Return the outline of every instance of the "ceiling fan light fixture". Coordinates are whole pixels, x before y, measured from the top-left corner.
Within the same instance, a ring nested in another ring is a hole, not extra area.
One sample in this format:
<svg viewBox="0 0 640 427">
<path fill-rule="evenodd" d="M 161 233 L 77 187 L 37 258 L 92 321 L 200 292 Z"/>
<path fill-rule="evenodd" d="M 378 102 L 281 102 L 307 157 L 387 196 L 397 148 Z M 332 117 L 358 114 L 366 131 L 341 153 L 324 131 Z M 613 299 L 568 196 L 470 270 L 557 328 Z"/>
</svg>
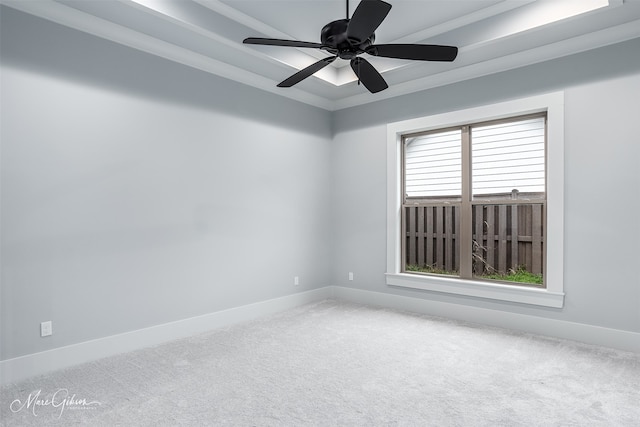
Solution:
<svg viewBox="0 0 640 427">
<path fill-rule="evenodd" d="M 300 82 L 328 65 L 338 58 L 350 61 L 351 68 L 361 83 L 372 93 L 376 93 L 389 87 L 381 74 L 365 59 L 359 56 L 364 53 L 374 56 L 402 59 L 426 61 L 444 61 L 449 62 L 455 60 L 458 52 L 457 47 L 451 46 L 408 44 L 375 44 L 375 31 L 384 20 L 393 6 L 381 0 L 362 0 L 357 7 L 351 18 L 342 19 L 330 22 L 321 29 L 321 43 L 289 40 L 249 37 L 242 42 L 247 44 L 320 49 L 329 52 L 332 56 L 316 62 L 299 71 L 276 86 L 281 87 L 290 87 Z M 349 11 L 347 0 L 347 16 Z"/>
</svg>

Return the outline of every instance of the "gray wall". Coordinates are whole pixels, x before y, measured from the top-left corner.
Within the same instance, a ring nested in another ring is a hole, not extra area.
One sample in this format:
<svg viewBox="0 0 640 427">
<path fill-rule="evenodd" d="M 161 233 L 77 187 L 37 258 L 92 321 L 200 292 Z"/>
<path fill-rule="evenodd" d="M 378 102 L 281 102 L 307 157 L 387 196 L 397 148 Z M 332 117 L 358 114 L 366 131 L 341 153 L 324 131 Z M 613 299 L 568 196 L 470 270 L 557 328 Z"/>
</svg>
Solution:
<svg viewBox="0 0 640 427">
<path fill-rule="evenodd" d="M 332 113 L 297 103 L 83 34 L 3 7 L 1 15 L 1 226 L 0 359 L 6 359 L 328 285 L 337 285 L 541 316 L 640 332 L 640 274 L 638 270 L 640 153 L 635 123 L 640 115 L 640 39 L 541 64 Z M 565 308 L 559 310 L 387 287 L 384 282 L 386 247 L 386 123 L 556 90 L 566 90 Z M 53 319 L 54 335 L 48 339 L 39 338 L 39 322 Z M 292 286 L 295 275 L 300 276 L 301 286 Z M 349 270 L 355 272 L 355 281 L 347 281 Z"/>
<path fill-rule="evenodd" d="M 2 235 L 1 318 L 1 360 L 329 285 L 330 113 L 225 80 L 2 7 L 1 132 L 1 225 Z M 39 337 L 39 323 L 51 319 L 55 334 L 46 340 Z M 294 276 L 300 276 L 300 286 L 294 286 Z"/>
<path fill-rule="evenodd" d="M 524 68 L 337 112 L 334 123 L 335 133 L 332 152 L 334 254 L 334 284 L 342 286 L 413 297 L 558 319 L 630 331 L 640 332 L 640 271 L 638 267 L 640 232 L 638 217 L 640 210 L 640 148 L 637 125 L 640 111 L 640 39 Z M 385 286 L 386 237 L 386 123 L 558 90 L 565 90 L 565 267 L 564 278 L 566 298 L 564 309 L 539 308 L 532 306 Z M 354 271 L 354 281 L 348 281 L 348 271 Z"/>
</svg>

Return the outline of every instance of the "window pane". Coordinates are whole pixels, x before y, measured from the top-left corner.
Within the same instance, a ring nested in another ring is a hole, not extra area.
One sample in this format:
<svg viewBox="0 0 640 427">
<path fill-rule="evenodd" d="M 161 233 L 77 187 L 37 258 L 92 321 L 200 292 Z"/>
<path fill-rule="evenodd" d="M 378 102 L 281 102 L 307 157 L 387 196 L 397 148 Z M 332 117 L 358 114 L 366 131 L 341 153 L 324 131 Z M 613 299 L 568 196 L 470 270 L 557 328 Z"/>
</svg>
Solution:
<svg viewBox="0 0 640 427">
<path fill-rule="evenodd" d="M 460 267 L 460 205 L 447 205 L 417 204 L 404 206 L 405 237 L 405 264 L 404 271 L 423 273 L 451 275 L 458 275 Z"/>
<path fill-rule="evenodd" d="M 525 283 L 532 286 L 543 286 L 543 261 L 544 239 L 545 207 L 543 202 L 539 203 L 485 204 L 474 204 L 472 214 L 472 228 L 473 240 L 472 244 L 473 274 L 477 278 L 521 283 Z"/>
<path fill-rule="evenodd" d="M 462 180 L 461 129 L 451 131 L 435 133 L 406 139 L 405 154 L 405 185 L 406 197 L 445 198 L 460 198 L 462 190 Z"/>
<path fill-rule="evenodd" d="M 546 117 L 530 117 L 470 126 L 468 132 L 464 128 L 435 132 L 406 138 L 404 145 L 404 179 L 405 197 L 403 209 L 403 271 L 454 276 L 523 284 L 543 287 L 545 236 L 545 171 Z"/>
<path fill-rule="evenodd" d="M 536 117 L 531 119 L 490 125 L 476 126 L 471 127 L 472 153 L 472 196 L 490 197 L 510 195 L 514 193 L 533 195 L 545 192 L 545 117 Z"/>
</svg>

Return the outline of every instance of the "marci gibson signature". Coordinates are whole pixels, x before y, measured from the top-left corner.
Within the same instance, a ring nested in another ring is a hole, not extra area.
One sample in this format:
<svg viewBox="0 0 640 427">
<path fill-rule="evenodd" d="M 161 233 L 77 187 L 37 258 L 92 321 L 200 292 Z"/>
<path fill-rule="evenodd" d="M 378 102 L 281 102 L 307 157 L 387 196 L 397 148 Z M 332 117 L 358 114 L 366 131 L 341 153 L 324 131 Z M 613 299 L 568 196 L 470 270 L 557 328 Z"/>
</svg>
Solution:
<svg viewBox="0 0 640 427">
<path fill-rule="evenodd" d="M 75 409 L 90 409 L 102 404 L 97 401 L 92 401 L 88 402 L 85 398 L 82 399 L 76 398 L 76 394 L 70 395 L 69 390 L 65 388 L 60 388 L 49 398 L 40 398 L 41 390 L 30 393 L 28 397 L 23 401 L 19 399 L 15 399 L 10 405 L 11 411 L 15 413 L 25 410 L 30 410 L 34 416 L 38 416 L 36 408 L 50 406 L 59 410 L 58 418 L 60 418 L 66 408 Z"/>
</svg>

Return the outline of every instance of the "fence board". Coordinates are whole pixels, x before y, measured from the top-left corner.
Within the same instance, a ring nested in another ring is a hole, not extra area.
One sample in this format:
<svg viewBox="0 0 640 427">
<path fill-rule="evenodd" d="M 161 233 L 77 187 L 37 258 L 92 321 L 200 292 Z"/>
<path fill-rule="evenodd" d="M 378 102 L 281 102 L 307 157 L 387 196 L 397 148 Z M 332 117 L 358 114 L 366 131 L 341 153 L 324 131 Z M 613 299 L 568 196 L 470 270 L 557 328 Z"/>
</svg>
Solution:
<svg viewBox="0 0 640 427">
<path fill-rule="evenodd" d="M 436 227 L 437 225 L 436 234 L 436 266 L 438 269 L 442 269 L 444 265 L 444 244 L 442 236 L 443 236 L 444 221 L 443 214 L 444 213 L 442 207 L 436 207 Z"/>
<path fill-rule="evenodd" d="M 511 208 L 511 267 L 515 270 L 519 267 L 519 263 L 518 250 L 520 244 L 519 235 L 519 229 L 518 225 L 519 220 L 518 215 L 518 205 L 512 205 Z"/>
<path fill-rule="evenodd" d="M 486 220 L 487 225 L 486 242 L 486 253 L 485 260 L 488 265 L 493 267 L 494 265 L 495 234 L 494 213 L 494 206 L 490 205 L 485 207 L 487 211 Z"/>
<path fill-rule="evenodd" d="M 417 261 L 418 265 L 425 265 L 425 236 L 424 232 L 425 218 L 425 211 L 426 207 L 418 207 L 417 222 Z"/>
<path fill-rule="evenodd" d="M 408 248 L 409 254 L 409 263 L 414 265 L 417 263 L 416 256 L 416 213 L 417 207 L 410 207 L 409 210 L 408 228 L 409 242 Z"/>
<path fill-rule="evenodd" d="M 455 221 L 455 265 L 455 270 L 459 272 L 460 270 L 460 249 L 461 233 L 461 218 L 460 220 L 461 211 L 459 206 L 454 207 Z"/>
<path fill-rule="evenodd" d="M 426 258 L 425 265 L 434 265 L 434 242 L 433 227 L 434 223 L 433 218 L 433 208 L 430 206 L 426 208 L 426 222 L 427 230 L 426 241 L 427 245 L 426 254 Z"/>
<path fill-rule="evenodd" d="M 452 271 L 453 267 L 453 226 L 452 207 L 447 205 L 444 209 L 445 229 L 444 244 L 445 242 L 445 270 Z"/>
<path fill-rule="evenodd" d="M 542 225 L 542 205 L 532 205 L 532 273 L 537 274 L 542 274 L 542 232 L 543 234 Z"/>
<path fill-rule="evenodd" d="M 524 266 L 529 272 L 531 266 L 527 264 L 530 260 L 527 256 L 526 250 L 528 246 L 527 237 L 531 237 L 526 233 L 530 233 L 528 229 L 530 223 L 528 219 L 530 210 L 530 206 L 524 206 L 520 208 L 519 223 L 519 235 L 518 240 L 524 243 L 518 247 L 518 253 L 520 264 Z"/>
<path fill-rule="evenodd" d="M 474 205 L 475 213 L 475 238 L 476 242 L 475 253 L 475 265 L 474 272 L 479 275 L 483 273 L 484 267 L 481 261 L 479 260 L 484 259 L 484 252 L 483 247 L 485 247 L 484 236 L 484 209 L 482 205 Z"/>
<path fill-rule="evenodd" d="M 497 270 L 504 273 L 507 269 L 507 205 L 499 205 L 498 209 L 498 266 Z"/>
</svg>

